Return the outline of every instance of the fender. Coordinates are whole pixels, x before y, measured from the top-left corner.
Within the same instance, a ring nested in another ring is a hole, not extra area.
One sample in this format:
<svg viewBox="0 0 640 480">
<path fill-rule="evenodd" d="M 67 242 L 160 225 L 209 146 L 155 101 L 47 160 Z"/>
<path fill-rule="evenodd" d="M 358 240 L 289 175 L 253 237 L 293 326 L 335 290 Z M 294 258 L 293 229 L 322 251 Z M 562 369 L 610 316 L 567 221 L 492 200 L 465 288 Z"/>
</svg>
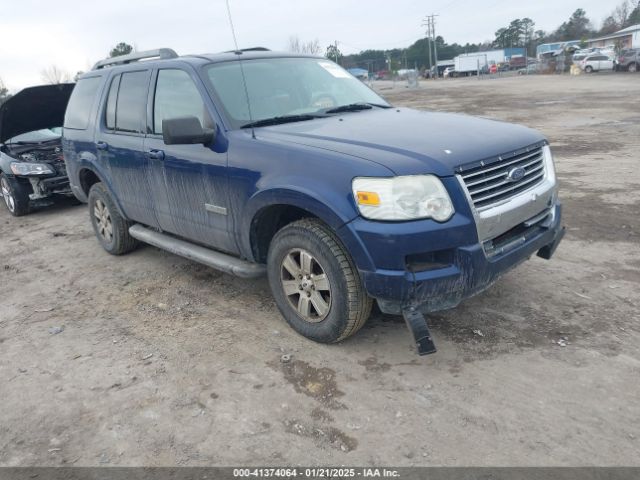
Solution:
<svg viewBox="0 0 640 480">
<path fill-rule="evenodd" d="M 105 179 L 110 178 L 102 170 L 96 163 L 92 162 L 90 158 L 93 155 L 89 154 L 90 155 L 81 155 L 75 165 L 75 171 L 73 177 L 72 188 L 77 197 L 76 189 L 80 191 L 85 198 L 87 197 L 83 191 L 80 182 L 80 171 L 87 169 L 93 172 L 105 186 L 115 205 L 118 210 L 118 212 L 123 218 L 127 218 L 121 205 L 120 201 L 113 188 L 111 183 Z M 72 178 L 70 174 L 70 179 Z"/>
<path fill-rule="evenodd" d="M 317 217 L 331 227 L 352 257 L 358 269 L 370 271 L 374 269 L 373 262 L 366 250 L 362 247 L 361 243 L 354 235 L 351 229 L 342 227 L 360 215 L 354 210 L 350 214 L 338 213 L 337 209 L 333 209 L 315 193 L 307 190 L 286 188 L 273 188 L 258 192 L 249 199 L 242 217 L 238 221 L 240 227 L 239 243 L 241 254 L 246 258 L 254 260 L 251 245 L 251 226 L 255 217 L 262 209 L 275 205 L 287 205 L 305 210 Z"/>
<path fill-rule="evenodd" d="M 4 173 L 9 176 L 9 175 L 13 176 L 13 174 L 10 168 L 10 163 L 15 160 L 10 157 L 10 156 L 0 152 L 0 170 Z"/>
</svg>

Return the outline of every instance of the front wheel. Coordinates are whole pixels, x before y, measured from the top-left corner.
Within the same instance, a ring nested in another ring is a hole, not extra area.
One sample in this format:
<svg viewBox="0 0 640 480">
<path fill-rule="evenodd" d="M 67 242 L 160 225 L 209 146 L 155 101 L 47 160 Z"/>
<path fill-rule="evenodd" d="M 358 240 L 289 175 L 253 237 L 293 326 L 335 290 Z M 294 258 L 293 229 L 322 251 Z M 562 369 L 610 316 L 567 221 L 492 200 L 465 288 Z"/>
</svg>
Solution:
<svg viewBox="0 0 640 480">
<path fill-rule="evenodd" d="M 325 225 L 317 219 L 303 219 L 288 225 L 276 233 L 271 243 L 268 254 L 267 268 L 270 286 L 279 310 L 292 328 L 302 335 L 312 340 L 323 343 L 335 343 L 352 335 L 362 327 L 370 315 L 372 304 L 372 300 L 366 294 L 357 271 L 350 257 L 333 232 Z"/>
<path fill-rule="evenodd" d="M 636 63 L 630 63 L 628 67 L 628 71 L 634 73 L 637 71 L 637 67 Z"/>
<path fill-rule="evenodd" d="M 585 72 L 588 73 L 592 73 L 593 71 L 593 67 L 589 66 L 588 66 L 585 68 Z"/>
<path fill-rule="evenodd" d="M 0 191 L 6 207 L 10 214 L 16 217 L 22 216 L 28 214 L 30 210 L 29 199 L 29 187 L 19 182 L 14 178 L 7 177 L 4 173 L 0 173 Z"/>
<path fill-rule="evenodd" d="M 121 255 L 133 250 L 138 244 L 137 240 L 131 237 L 128 230 L 131 225 L 119 212 L 108 191 L 102 183 L 96 183 L 91 188 L 88 197 L 89 211 L 90 217 L 95 234 L 102 247 L 109 253 L 113 255 Z"/>
</svg>

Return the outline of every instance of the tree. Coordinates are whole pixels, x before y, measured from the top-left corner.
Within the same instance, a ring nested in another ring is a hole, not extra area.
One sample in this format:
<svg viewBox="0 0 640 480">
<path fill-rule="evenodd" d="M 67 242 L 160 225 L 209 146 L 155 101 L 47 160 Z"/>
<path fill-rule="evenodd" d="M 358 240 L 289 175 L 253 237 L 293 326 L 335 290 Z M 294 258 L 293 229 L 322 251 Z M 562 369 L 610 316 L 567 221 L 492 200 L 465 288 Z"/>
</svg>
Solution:
<svg viewBox="0 0 640 480">
<path fill-rule="evenodd" d="M 339 63 L 341 58 L 343 57 L 343 55 L 340 51 L 337 46 L 337 44 L 332 44 L 327 47 L 325 54 L 325 57 L 330 59 L 336 62 L 337 63 Z"/>
<path fill-rule="evenodd" d="M 493 42 L 492 46 L 504 48 L 513 47 L 527 47 L 532 38 L 533 38 L 535 22 L 531 19 L 526 17 L 522 19 L 515 19 L 511 21 L 508 27 L 501 28 L 495 32 L 495 39 Z"/>
<path fill-rule="evenodd" d="M 67 83 L 71 81 L 71 75 L 59 67 L 55 65 L 51 65 L 51 66 L 41 71 L 41 77 L 43 81 L 49 84 L 56 84 Z"/>
<path fill-rule="evenodd" d="M 298 36 L 289 36 L 289 51 L 296 53 L 308 54 L 313 55 L 319 55 L 321 52 L 321 47 L 318 38 L 312 41 L 302 42 Z"/>
<path fill-rule="evenodd" d="M 619 30 L 619 26 L 617 22 L 614 17 L 610 15 L 603 21 L 603 25 L 599 32 L 600 35 L 605 35 L 610 34 L 618 30 Z"/>
<path fill-rule="evenodd" d="M 554 34 L 555 40 L 564 41 L 578 40 L 589 37 L 593 33 L 591 22 L 586 15 L 585 10 L 578 8 L 572 15 L 567 22 L 565 22 L 558 28 Z"/>
<path fill-rule="evenodd" d="M 521 20 L 521 24 L 523 35 L 522 45 L 525 47 L 525 52 L 528 56 L 529 52 L 529 46 L 531 42 L 534 37 L 534 32 L 535 22 L 531 19 L 526 17 Z"/>
<path fill-rule="evenodd" d="M 640 24 L 640 0 L 637 3 L 637 4 L 630 14 L 627 20 L 627 26 L 635 25 Z"/>
<path fill-rule="evenodd" d="M 631 12 L 631 6 L 628 0 L 625 0 L 617 6 L 613 12 L 613 16 L 617 24 L 620 28 L 624 28 L 627 24 L 628 19 Z"/>
<path fill-rule="evenodd" d="M 7 100 L 11 97 L 11 96 L 8 91 L 1 78 L 0 79 L 0 105 L 1 105 Z"/>
<path fill-rule="evenodd" d="M 124 42 L 119 42 L 110 52 L 110 57 L 115 57 L 129 54 L 133 51 L 133 47 L 130 45 Z"/>
</svg>

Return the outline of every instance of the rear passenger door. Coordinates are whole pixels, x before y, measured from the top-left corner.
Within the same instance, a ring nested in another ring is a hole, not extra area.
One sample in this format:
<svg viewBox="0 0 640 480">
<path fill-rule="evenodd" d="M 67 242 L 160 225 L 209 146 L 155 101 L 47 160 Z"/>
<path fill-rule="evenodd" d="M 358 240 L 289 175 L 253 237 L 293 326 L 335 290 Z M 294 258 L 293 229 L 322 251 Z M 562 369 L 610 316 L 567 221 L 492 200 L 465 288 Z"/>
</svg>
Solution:
<svg viewBox="0 0 640 480">
<path fill-rule="evenodd" d="M 186 68 L 162 68 L 157 70 L 152 81 L 154 88 L 149 100 L 149 132 L 145 141 L 145 150 L 150 159 L 155 179 L 164 181 L 165 195 L 157 204 L 159 221 L 162 229 L 194 241 L 229 252 L 237 253 L 237 245 L 231 233 L 230 217 L 227 213 L 227 149 L 225 140 L 219 131 L 214 145 L 165 145 L 162 135 L 162 120 L 187 116 L 196 116 L 204 128 L 216 128 L 204 89 L 195 73 Z"/>
<path fill-rule="evenodd" d="M 602 56 L 600 63 L 600 70 L 612 70 L 613 68 L 613 60 L 611 59 L 607 56 Z"/>
<path fill-rule="evenodd" d="M 150 161 L 144 153 L 144 134 L 146 127 L 146 107 L 151 73 L 149 69 L 118 73 L 112 77 L 105 105 L 101 127 L 96 138 L 96 146 L 101 158 L 108 167 L 114 190 L 126 216 L 130 219 L 149 226 L 159 227 L 154 207 L 154 193 L 159 187 L 150 182 Z"/>
</svg>

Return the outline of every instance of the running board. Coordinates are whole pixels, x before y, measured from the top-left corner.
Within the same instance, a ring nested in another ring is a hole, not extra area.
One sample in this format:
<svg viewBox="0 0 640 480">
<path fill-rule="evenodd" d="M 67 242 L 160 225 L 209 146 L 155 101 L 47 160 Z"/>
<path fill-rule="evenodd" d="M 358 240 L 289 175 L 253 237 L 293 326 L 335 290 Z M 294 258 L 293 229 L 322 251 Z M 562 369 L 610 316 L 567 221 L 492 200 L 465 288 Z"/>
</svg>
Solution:
<svg viewBox="0 0 640 480">
<path fill-rule="evenodd" d="M 266 271 L 266 266 L 259 264 L 250 262 L 182 240 L 176 238 L 169 235 L 152 230 L 137 224 L 129 227 L 129 234 L 133 237 L 140 241 L 213 268 L 242 278 L 256 278 L 265 275 Z"/>
</svg>

